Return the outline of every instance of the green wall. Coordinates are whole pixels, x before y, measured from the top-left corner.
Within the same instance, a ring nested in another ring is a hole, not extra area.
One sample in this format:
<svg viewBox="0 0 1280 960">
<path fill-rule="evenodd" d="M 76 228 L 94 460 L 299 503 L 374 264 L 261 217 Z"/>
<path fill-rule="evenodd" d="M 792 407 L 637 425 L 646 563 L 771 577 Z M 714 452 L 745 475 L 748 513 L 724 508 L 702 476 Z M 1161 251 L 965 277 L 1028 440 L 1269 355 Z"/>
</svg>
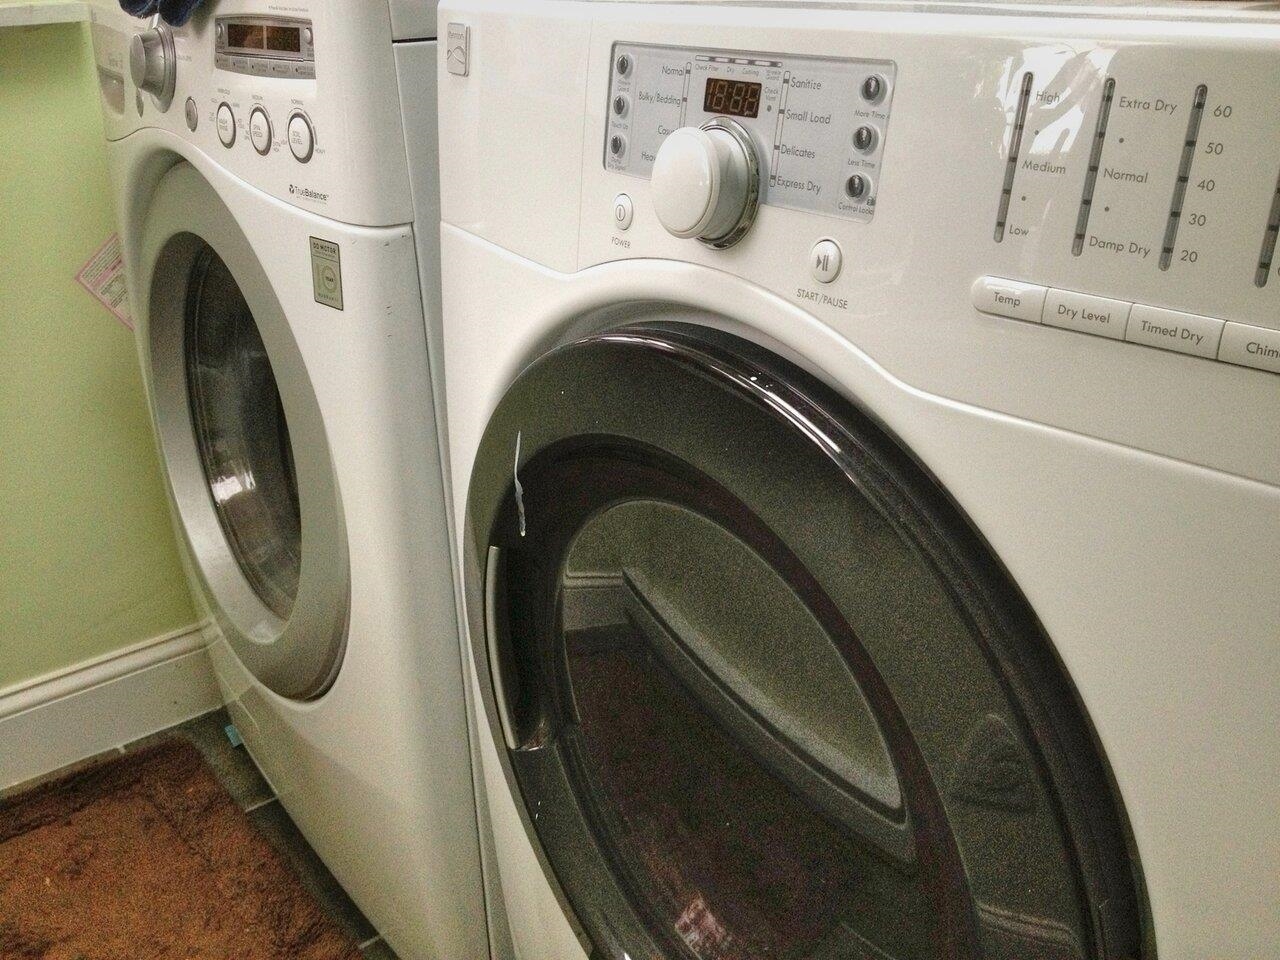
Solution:
<svg viewBox="0 0 1280 960">
<path fill-rule="evenodd" d="M 85 24 L 0 29 L 0 689 L 190 624 L 194 620 L 169 522 L 131 333 L 75 282 L 79 268 L 115 229 L 109 199 L 94 64 Z"/>
</svg>

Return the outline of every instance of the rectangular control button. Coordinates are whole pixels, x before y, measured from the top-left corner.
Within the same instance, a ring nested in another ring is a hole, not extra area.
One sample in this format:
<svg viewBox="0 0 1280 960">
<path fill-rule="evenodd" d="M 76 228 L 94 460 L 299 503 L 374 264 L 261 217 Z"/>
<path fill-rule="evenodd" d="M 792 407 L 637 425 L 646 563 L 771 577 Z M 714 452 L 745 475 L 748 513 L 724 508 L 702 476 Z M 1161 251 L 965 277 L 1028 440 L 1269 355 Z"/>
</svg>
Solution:
<svg viewBox="0 0 1280 960">
<path fill-rule="evenodd" d="M 294 67 L 291 62 L 283 61 L 273 61 L 270 61 L 270 72 L 272 76 L 290 77 L 294 76 Z"/>
<path fill-rule="evenodd" d="M 1046 297 L 1042 317 L 1044 324 L 1074 331 L 1123 340 L 1132 305 L 1128 302 L 1056 289 L 1050 289 Z"/>
<path fill-rule="evenodd" d="M 1280 374 L 1280 330 L 1259 327 L 1227 321 L 1224 328 L 1217 359 L 1230 363 Z"/>
<path fill-rule="evenodd" d="M 974 306 L 981 312 L 1032 322 L 1040 322 L 1047 289 L 1043 286 L 993 277 L 980 277 L 973 285 L 971 292 Z"/>
<path fill-rule="evenodd" d="M 1135 304 L 1132 309 L 1126 335 L 1127 341 L 1212 359 L 1216 358 L 1224 322 L 1217 319 L 1139 304 Z"/>
</svg>

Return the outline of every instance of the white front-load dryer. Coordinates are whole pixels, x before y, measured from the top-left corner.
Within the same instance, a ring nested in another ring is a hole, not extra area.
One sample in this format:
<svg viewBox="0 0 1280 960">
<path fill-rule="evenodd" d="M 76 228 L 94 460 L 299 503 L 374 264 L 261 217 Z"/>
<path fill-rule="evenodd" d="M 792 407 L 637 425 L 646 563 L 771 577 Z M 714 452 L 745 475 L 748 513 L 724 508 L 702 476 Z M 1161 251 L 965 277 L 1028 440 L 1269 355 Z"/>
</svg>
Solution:
<svg viewBox="0 0 1280 960">
<path fill-rule="evenodd" d="M 436 283 L 434 250 L 421 263 L 397 84 L 401 78 L 420 84 L 412 93 L 434 104 L 434 40 L 394 43 L 388 5 L 356 10 L 321 1 L 278 6 L 241 0 L 203 6 L 186 27 L 172 30 L 95 9 L 93 26 L 125 264 L 135 309 L 137 344 L 179 537 L 195 600 L 207 617 L 210 651 L 230 712 L 248 748 L 310 843 L 393 948 L 405 960 L 475 960 L 488 955 L 452 575 L 422 290 Z"/>
<path fill-rule="evenodd" d="M 459 40 L 458 70 L 441 69 L 444 343 L 449 451 L 482 790 L 483 848 L 494 941 L 524 960 L 578 957 L 821 960 L 1168 958 L 1251 960 L 1280 953 L 1280 550 L 1280 280 L 1272 257 L 1280 212 L 1279 19 L 1265 8 L 849 3 L 650 3 L 451 1 L 442 6 L 440 30 Z"/>
</svg>

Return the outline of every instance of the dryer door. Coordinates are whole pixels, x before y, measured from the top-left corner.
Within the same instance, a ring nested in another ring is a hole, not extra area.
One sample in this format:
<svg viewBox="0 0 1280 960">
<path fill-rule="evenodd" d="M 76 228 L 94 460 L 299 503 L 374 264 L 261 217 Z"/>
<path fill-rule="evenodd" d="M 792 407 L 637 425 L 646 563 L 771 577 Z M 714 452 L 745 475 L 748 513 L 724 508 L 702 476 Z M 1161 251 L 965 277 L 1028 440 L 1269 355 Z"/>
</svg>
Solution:
<svg viewBox="0 0 1280 960">
<path fill-rule="evenodd" d="M 345 535 L 335 479 L 316 396 L 288 318 L 247 238 L 213 189 L 192 167 L 180 163 L 163 178 L 150 208 L 142 239 L 143 287 L 148 295 L 138 333 L 161 450 L 195 586 L 239 658 L 256 677 L 279 694 L 297 698 L 314 697 L 328 687 L 340 664 L 346 629 L 348 582 Z"/>
<path fill-rule="evenodd" d="M 529 834 L 569 912 L 601 957 L 803 960 L 1135 957 L 1140 951 L 1139 883 L 1109 781 L 1078 704 L 1036 620 L 993 556 L 932 479 L 877 426 L 814 379 L 743 341 L 686 325 L 660 325 L 601 334 L 553 352 L 528 368 L 504 398 L 484 435 L 469 493 L 467 575 L 476 665 L 513 792 L 522 802 Z"/>
</svg>

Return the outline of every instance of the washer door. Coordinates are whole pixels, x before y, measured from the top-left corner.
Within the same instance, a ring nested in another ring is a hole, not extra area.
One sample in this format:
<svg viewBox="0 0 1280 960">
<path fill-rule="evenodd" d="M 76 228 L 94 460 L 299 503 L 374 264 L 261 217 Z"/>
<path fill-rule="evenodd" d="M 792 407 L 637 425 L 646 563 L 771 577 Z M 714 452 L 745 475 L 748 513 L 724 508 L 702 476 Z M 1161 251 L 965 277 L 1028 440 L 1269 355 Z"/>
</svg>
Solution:
<svg viewBox="0 0 1280 960">
<path fill-rule="evenodd" d="M 139 333 L 166 472 L 188 550 L 193 577 L 228 641 L 246 667 L 273 691 L 294 698 L 314 697 L 328 688 L 340 665 L 345 640 L 349 586 L 345 533 L 330 454 L 315 394 L 287 317 L 249 243 L 215 191 L 188 164 L 178 164 L 160 182 L 143 232 L 142 260 L 149 299 Z"/>
<path fill-rule="evenodd" d="M 1008 576 L 932 479 L 879 428 L 815 380 L 744 341 L 685 325 L 661 325 L 602 334 L 553 352 L 530 367 L 504 397 L 484 436 L 469 490 L 467 580 L 477 672 L 528 831 L 568 912 L 599 956 L 787 960 L 1137 957 L 1141 948 L 1140 884 L 1126 844 L 1122 815 L 1080 709 L 1042 631 Z"/>
</svg>

